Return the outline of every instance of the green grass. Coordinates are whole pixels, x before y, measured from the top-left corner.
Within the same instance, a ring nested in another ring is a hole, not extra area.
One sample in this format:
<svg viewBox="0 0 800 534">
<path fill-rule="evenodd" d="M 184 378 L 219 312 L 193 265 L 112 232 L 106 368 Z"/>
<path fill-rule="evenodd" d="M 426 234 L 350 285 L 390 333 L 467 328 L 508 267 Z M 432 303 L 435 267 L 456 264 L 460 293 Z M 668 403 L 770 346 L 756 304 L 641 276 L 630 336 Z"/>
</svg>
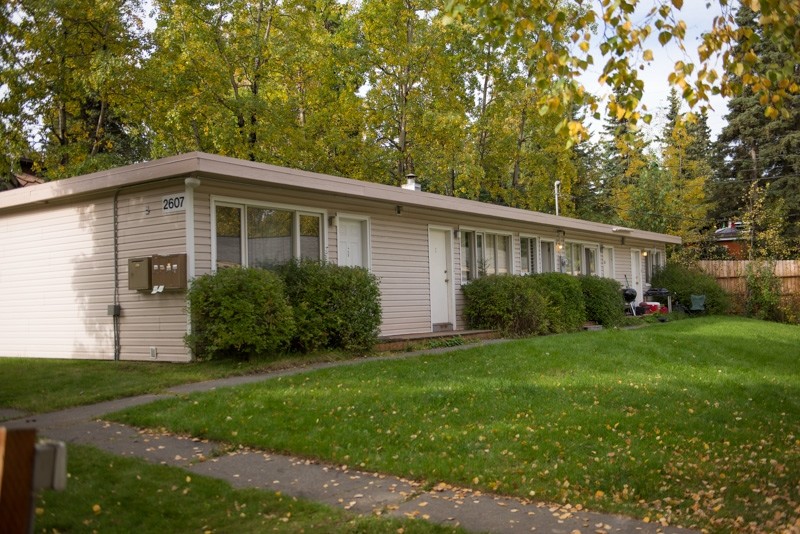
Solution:
<svg viewBox="0 0 800 534">
<path fill-rule="evenodd" d="M 374 517 L 362 517 L 348 512 L 266 491 L 233 489 L 226 483 L 212 478 L 191 474 L 177 468 L 155 465 L 136 459 L 113 456 L 91 447 L 71 446 L 68 451 L 69 475 L 67 489 L 62 492 L 46 491 L 36 501 L 35 532 L 92 532 L 115 533 L 148 532 L 266 532 L 395 533 L 402 531 L 410 533 L 455 532 L 459 530 L 432 525 L 424 521 L 402 520 Z"/>
<path fill-rule="evenodd" d="M 732 318 L 702 318 L 631 330 L 616 330 L 535 338 L 398 361 L 376 361 L 353 367 L 328 369 L 248 386 L 183 397 L 128 410 L 114 419 L 144 427 L 161 427 L 210 439 L 307 456 L 436 483 L 442 481 L 527 498 L 564 503 L 713 531 L 777 531 L 797 528 L 800 510 L 800 327 Z"/>
<path fill-rule="evenodd" d="M 28 358 L 0 358 L 0 408 L 11 408 L 33 413 L 47 412 L 73 406 L 89 404 L 117 398 L 159 392 L 174 385 L 285 368 L 322 361 L 342 359 L 347 356 L 332 354 L 243 362 L 228 361 L 183 363 L 129 362 L 36 359 Z"/>
</svg>

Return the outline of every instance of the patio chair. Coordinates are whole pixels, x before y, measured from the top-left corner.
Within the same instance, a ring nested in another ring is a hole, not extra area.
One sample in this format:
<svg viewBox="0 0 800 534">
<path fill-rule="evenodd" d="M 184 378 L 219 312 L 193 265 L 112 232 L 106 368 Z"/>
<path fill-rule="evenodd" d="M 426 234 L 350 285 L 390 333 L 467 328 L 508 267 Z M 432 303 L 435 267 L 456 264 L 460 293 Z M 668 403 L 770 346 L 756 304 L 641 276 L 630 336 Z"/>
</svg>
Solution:
<svg viewBox="0 0 800 534">
<path fill-rule="evenodd" d="M 690 295 L 691 305 L 688 311 L 693 314 L 699 314 L 705 312 L 705 305 L 706 295 Z"/>
</svg>

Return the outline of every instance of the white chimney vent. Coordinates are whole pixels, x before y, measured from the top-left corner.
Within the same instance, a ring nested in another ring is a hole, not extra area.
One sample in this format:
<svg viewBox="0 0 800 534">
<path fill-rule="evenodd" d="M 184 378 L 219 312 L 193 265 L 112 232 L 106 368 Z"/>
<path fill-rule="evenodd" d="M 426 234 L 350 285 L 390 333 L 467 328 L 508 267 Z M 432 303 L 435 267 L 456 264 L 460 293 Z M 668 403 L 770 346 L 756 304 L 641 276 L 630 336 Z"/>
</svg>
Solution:
<svg viewBox="0 0 800 534">
<path fill-rule="evenodd" d="M 404 189 L 415 191 L 421 191 L 421 185 L 416 183 L 416 175 L 412 173 L 406 175 L 407 183 L 400 186 Z"/>
</svg>

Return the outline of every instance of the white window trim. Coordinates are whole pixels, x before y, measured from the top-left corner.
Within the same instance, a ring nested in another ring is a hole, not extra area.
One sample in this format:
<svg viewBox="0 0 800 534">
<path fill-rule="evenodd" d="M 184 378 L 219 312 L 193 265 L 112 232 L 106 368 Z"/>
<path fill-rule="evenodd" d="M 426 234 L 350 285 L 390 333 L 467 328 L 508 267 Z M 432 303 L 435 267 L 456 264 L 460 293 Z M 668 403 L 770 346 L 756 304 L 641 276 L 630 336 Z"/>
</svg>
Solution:
<svg viewBox="0 0 800 534">
<path fill-rule="evenodd" d="M 603 270 L 602 276 L 606 278 L 616 279 L 616 254 L 615 247 L 607 245 L 601 244 L 601 252 L 600 250 L 601 258 L 601 263 Z M 606 267 L 604 261 L 604 255 L 605 251 L 610 251 L 611 257 L 611 273 L 606 272 Z"/>
<path fill-rule="evenodd" d="M 601 276 L 602 262 L 601 251 L 601 247 L 599 243 L 591 242 L 582 242 L 583 246 L 582 251 L 583 261 L 586 257 L 585 254 L 585 250 L 588 248 L 594 249 L 595 253 L 595 271 L 593 276 Z"/>
<path fill-rule="evenodd" d="M 642 252 L 647 252 L 647 257 L 644 258 L 644 283 L 649 286 L 652 280 L 652 277 L 656 269 L 660 269 L 664 267 L 666 263 L 666 256 L 665 252 L 657 248 L 650 248 L 648 249 L 643 249 Z M 651 258 L 656 254 L 658 254 L 658 261 L 657 265 Z"/>
<path fill-rule="evenodd" d="M 557 247 L 557 240 L 550 238 L 540 238 L 539 241 L 538 266 L 538 273 L 544 273 L 543 262 L 541 251 L 541 243 L 549 243 L 552 245 L 553 255 L 553 262 L 552 271 L 546 271 L 549 272 L 559 272 L 559 257 L 563 251 L 559 251 Z"/>
<path fill-rule="evenodd" d="M 242 263 L 245 264 L 248 256 L 246 233 L 246 207 L 270 208 L 294 212 L 298 216 L 293 217 L 293 254 L 300 249 L 299 220 L 299 215 L 319 216 L 321 218 L 320 257 L 323 261 L 327 261 L 328 241 L 327 216 L 327 210 L 310 207 L 264 201 L 253 200 L 235 197 L 220 196 L 212 195 L 210 199 L 211 239 L 211 272 L 217 272 L 216 209 L 218 205 L 230 207 L 245 208 L 241 221 L 242 249 Z"/>
<path fill-rule="evenodd" d="M 365 229 L 366 231 L 364 247 L 365 245 L 365 257 L 368 270 L 372 271 L 372 254 L 371 231 L 371 220 L 369 216 L 357 214 L 339 212 L 334 215 L 336 223 L 337 266 L 339 263 L 339 255 L 341 248 L 341 244 L 339 238 L 339 228 L 338 226 L 339 220 L 343 219 L 365 223 Z M 327 245 L 325 248 L 327 258 Z"/>
<path fill-rule="evenodd" d="M 541 245 L 542 239 L 537 235 L 520 233 L 519 237 L 520 247 L 519 245 L 520 270 L 520 274 L 522 274 L 522 253 L 521 240 L 523 239 L 534 240 L 536 249 L 536 265 L 532 266 L 532 271 L 528 274 L 538 274 L 542 272 Z"/>
<path fill-rule="evenodd" d="M 459 277 L 462 285 L 467 285 L 470 281 L 464 279 L 463 271 L 461 269 L 461 265 L 462 261 L 461 256 L 461 235 L 465 232 L 470 232 L 484 234 L 484 235 L 489 234 L 501 236 L 510 238 L 509 239 L 510 250 L 508 251 L 510 254 L 508 270 L 508 274 L 512 275 L 516 274 L 515 265 L 515 257 L 514 234 L 512 231 L 502 230 L 495 230 L 490 228 L 480 227 L 481 228 L 473 227 L 458 226 L 459 236 L 458 242 L 459 252 Z"/>
<path fill-rule="evenodd" d="M 565 251 L 569 245 L 579 245 L 581 248 L 580 252 L 581 256 L 581 275 L 585 275 L 585 268 L 583 264 L 585 260 L 585 248 L 592 248 L 596 250 L 595 261 L 595 276 L 597 276 L 600 271 L 601 258 L 599 257 L 601 253 L 600 248 L 600 243 L 572 240 L 567 240 L 564 242 L 565 250 L 561 252 L 566 260 Z"/>
</svg>

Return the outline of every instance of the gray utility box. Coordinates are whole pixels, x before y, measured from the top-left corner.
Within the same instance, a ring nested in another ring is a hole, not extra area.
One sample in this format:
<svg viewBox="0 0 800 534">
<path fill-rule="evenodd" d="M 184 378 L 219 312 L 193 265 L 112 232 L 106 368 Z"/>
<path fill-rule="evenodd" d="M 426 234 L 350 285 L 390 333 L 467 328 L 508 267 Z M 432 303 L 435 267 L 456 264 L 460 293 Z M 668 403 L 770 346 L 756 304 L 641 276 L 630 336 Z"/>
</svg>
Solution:
<svg viewBox="0 0 800 534">
<path fill-rule="evenodd" d="M 151 283 L 151 257 L 144 257 L 142 258 L 133 258 L 128 260 L 128 289 L 133 290 L 150 290 L 152 286 Z"/>
</svg>

